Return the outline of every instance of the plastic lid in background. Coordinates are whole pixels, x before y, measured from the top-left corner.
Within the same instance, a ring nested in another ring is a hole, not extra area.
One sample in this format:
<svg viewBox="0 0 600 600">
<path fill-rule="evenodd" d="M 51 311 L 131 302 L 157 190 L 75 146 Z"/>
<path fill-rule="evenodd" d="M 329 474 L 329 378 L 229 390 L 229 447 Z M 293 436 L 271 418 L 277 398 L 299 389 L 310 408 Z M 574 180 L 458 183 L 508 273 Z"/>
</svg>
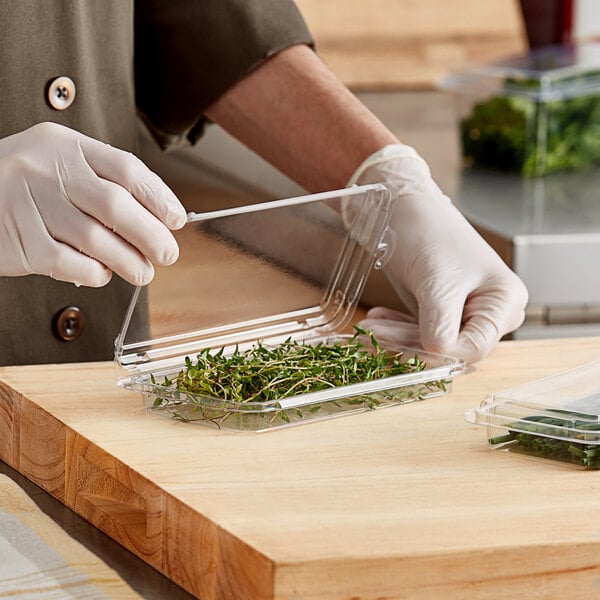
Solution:
<svg viewBox="0 0 600 600">
<path fill-rule="evenodd" d="M 538 48 L 524 54 L 514 56 L 489 64 L 472 66 L 442 79 L 438 84 L 441 89 L 475 95 L 482 95 L 501 89 L 505 95 L 519 95 L 546 101 L 579 96 L 597 92 L 600 88 L 600 43 L 588 42 L 582 43 L 551 45 Z"/>
</svg>

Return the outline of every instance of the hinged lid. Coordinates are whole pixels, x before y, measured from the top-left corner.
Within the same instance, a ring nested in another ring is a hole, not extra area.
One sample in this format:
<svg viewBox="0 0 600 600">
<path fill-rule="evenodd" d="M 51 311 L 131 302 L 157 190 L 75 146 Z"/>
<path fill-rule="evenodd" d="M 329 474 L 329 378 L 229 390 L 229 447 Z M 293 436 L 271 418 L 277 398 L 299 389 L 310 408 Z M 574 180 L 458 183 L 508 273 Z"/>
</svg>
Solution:
<svg viewBox="0 0 600 600">
<path fill-rule="evenodd" d="M 259 339 L 266 343 L 278 343 L 290 337 L 301 340 L 333 334 L 347 326 L 355 310 L 368 275 L 375 262 L 381 265 L 392 250 L 393 238 L 387 229 L 392 205 L 390 192 L 382 183 L 205 213 L 189 213 L 187 225 L 175 234 L 180 246 L 180 259 L 172 266 L 156 269 L 156 276 L 149 285 L 135 290 L 115 345 L 115 358 L 118 364 L 131 371 L 142 372 L 178 364 L 187 356 L 194 356 L 202 349 L 250 345 Z"/>
</svg>

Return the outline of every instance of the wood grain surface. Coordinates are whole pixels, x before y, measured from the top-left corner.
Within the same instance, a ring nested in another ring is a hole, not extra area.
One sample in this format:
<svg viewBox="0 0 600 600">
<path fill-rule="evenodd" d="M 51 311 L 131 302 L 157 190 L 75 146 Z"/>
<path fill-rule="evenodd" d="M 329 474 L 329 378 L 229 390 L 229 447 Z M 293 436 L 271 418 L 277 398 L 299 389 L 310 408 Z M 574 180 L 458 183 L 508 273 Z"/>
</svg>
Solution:
<svg viewBox="0 0 600 600">
<path fill-rule="evenodd" d="M 0 457 L 163 573 L 203 600 L 447 599 L 595 597 L 600 593 L 600 528 L 595 518 L 600 490 L 600 473 L 564 464 L 491 451 L 486 447 L 484 428 L 464 422 L 463 414 L 488 394 L 587 362 L 600 356 L 600 338 L 504 342 L 469 374 L 456 378 L 451 394 L 421 402 L 261 434 L 232 432 L 178 422 L 145 413 L 139 395 L 116 388 L 116 368 L 110 363 L 7 367 L 0 370 Z"/>
<path fill-rule="evenodd" d="M 317 50 L 328 65 L 352 89 L 431 88 L 439 78 L 458 68 L 463 68 L 469 64 L 492 61 L 528 49 L 519 0 L 404 0 L 372 0 L 368 2 L 352 0 L 296 0 L 316 40 Z"/>
</svg>

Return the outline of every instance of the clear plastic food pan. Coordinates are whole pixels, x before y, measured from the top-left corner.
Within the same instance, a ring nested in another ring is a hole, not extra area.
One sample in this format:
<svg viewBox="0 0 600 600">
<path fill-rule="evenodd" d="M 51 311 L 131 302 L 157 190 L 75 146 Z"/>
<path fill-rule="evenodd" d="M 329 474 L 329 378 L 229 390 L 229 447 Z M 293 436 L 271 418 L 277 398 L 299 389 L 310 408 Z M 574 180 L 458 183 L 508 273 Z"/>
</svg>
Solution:
<svg viewBox="0 0 600 600">
<path fill-rule="evenodd" d="M 545 46 L 524 54 L 510 57 L 492 64 L 482 65 L 446 77 L 440 83 L 441 88 L 455 92 L 458 99 L 458 116 L 463 154 L 467 163 L 476 166 L 517 172 L 525 176 L 540 176 L 563 170 L 577 170 L 600 164 L 600 44 L 592 42 Z"/>
<path fill-rule="evenodd" d="M 377 184 L 212 212 L 190 214 L 188 224 L 177 233 L 181 256 L 175 265 L 159 269 L 150 285 L 135 290 L 115 346 L 115 359 L 124 372 L 117 385 L 141 393 L 148 412 L 181 420 L 240 430 L 261 431 L 404 403 L 448 392 L 454 376 L 464 371 L 461 360 L 403 348 L 374 346 L 369 335 L 356 333 L 351 325 L 365 282 L 372 267 L 381 267 L 393 249 L 394 235 L 387 229 L 392 205 L 387 187 Z M 271 369 L 271 376 L 283 382 L 284 391 L 272 392 L 272 380 L 263 385 L 265 392 L 248 391 L 241 378 L 250 368 L 249 355 L 254 365 L 266 351 L 282 352 L 291 346 L 311 356 L 288 374 L 282 366 Z M 398 364 L 395 371 L 365 371 L 364 377 L 342 377 L 343 365 L 337 358 L 318 375 L 312 373 L 322 362 L 315 352 L 349 352 L 347 344 L 360 344 L 360 355 Z M 294 379 L 302 369 L 308 369 L 321 387 L 303 389 Z M 222 361 L 211 371 L 199 370 L 208 362 Z"/>
</svg>

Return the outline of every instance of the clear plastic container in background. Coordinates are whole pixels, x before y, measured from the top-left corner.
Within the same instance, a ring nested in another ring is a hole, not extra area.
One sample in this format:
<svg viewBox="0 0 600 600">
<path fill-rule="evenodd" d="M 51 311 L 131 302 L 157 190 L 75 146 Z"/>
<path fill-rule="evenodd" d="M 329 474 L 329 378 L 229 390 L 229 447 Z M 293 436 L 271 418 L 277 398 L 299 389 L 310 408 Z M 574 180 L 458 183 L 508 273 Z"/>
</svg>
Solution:
<svg viewBox="0 0 600 600">
<path fill-rule="evenodd" d="M 115 360 L 128 373 L 118 380 L 119 386 L 141 392 L 148 411 L 181 420 L 212 424 L 230 429 L 260 431 L 414 401 L 449 391 L 453 377 L 464 370 L 461 360 L 397 347 L 386 348 L 390 355 L 402 352 L 402 360 L 412 360 L 416 367 L 405 374 L 357 382 L 317 391 L 257 402 L 249 398 L 234 402 L 212 394 L 183 391 L 174 383 L 179 373 L 203 351 L 222 352 L 226 356 L 254 348 L 259 344 L 275 349 L 290 340 L 309 345 L 346 341 L 353 334 L 351 323 L 372 266 L 382 266 L 393 250 L 394 237 L 388 227 L 392 207 L 390 193 L 384 185 L 377 184 L 200 214 L 191 214 L 187 226 L 175 233 L 180 246 L 180 258 L 174 265 L 158 269 L 150 285 L 136 289 L 115 345 Z"/>
<path fill-rule="evenodd" d="M 466 70 L 447 77 L 439 83 L 439 87 L 457 93 L 461 145 L 465 162 L 476 166 L 516 172 L 524 176 L 543 176 L 557 171 L 581 169 L 600 164 L 600 43 L 589 43 L 554 45 L 537 48 L 527 54 Z"/>
<path fill-rule="evenodd" d="M 595 361 L 570 370 L 490 395 L 477 407 L 465 414 L 467 421 L 485 426 L 487 430 L 488 445 L 493 449 L 505 450 L 509 452 L 569 463 L 590 469 L 600 469 L 600 361 Z"/>
</svg>

